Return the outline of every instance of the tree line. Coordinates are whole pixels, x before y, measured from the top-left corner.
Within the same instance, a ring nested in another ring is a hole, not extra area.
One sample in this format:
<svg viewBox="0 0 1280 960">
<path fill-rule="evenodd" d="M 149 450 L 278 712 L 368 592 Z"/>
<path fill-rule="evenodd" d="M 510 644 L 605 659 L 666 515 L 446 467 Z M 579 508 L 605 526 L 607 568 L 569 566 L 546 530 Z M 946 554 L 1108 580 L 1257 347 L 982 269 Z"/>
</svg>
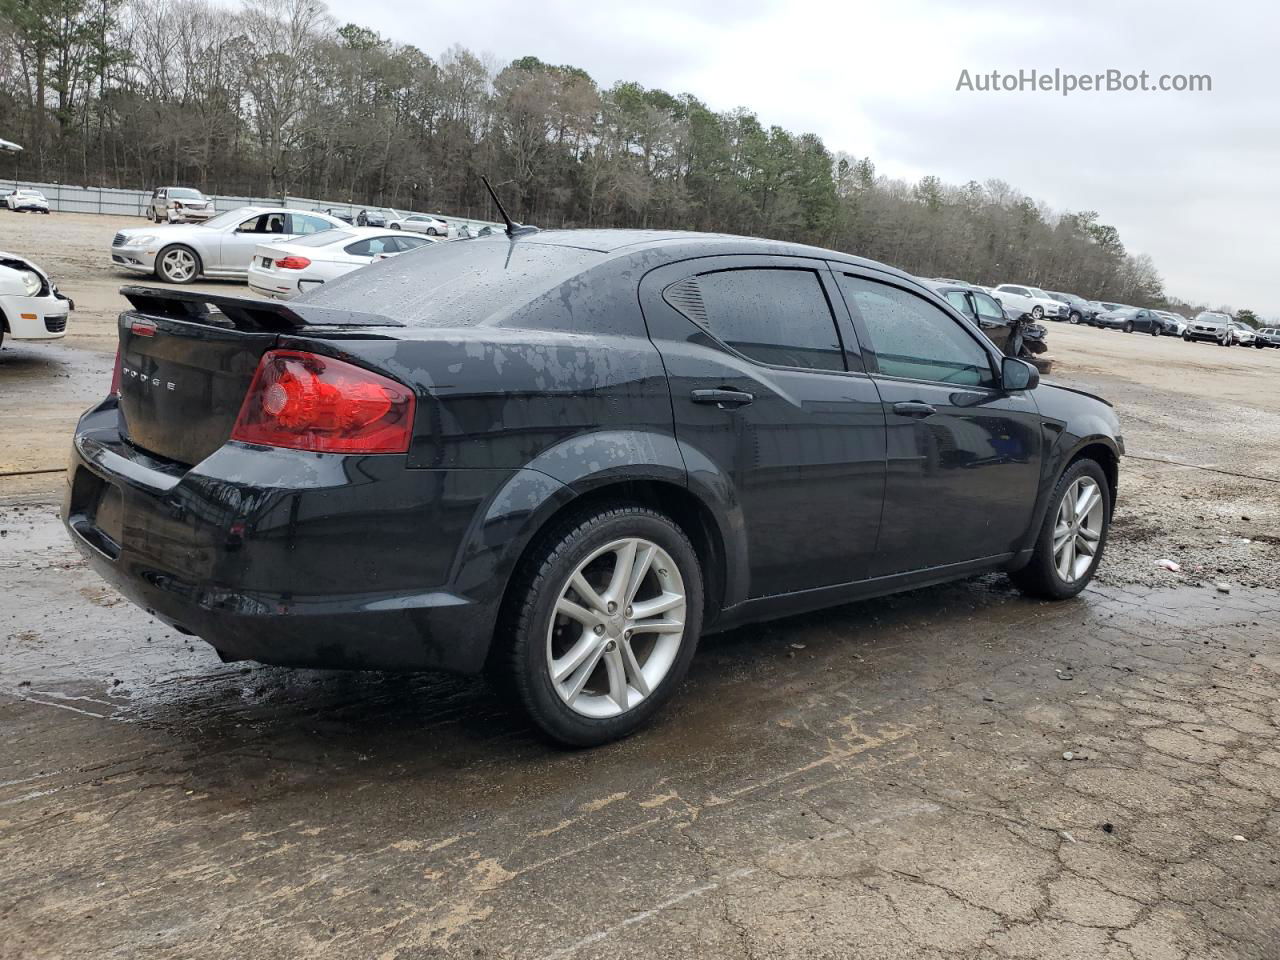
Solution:
<svg viewBox="0 0 1280 960">
<path fill-rule="evenodd" d="M 189 185 L 211 193 L 305 196 L 485 218 L 496 215 L 479 178 L 487 173 L 515 218 L 545 226 L 657 227 L 731 232 L 813 243 L 884 261 L 918 275 L 956 277 L 985 284 L 1020 282 L 1104 300 L 1150 306 L 1189 307 L 1168 297 L 1152 258 L 1127 251 L 1117 230 L 1093 211 L 1058 213 L 998 179 L 952 186 L 930 175 L 913 184 L 879 174 L 871 159 L 830 150 L 816 135 L 766 125 L 747 108 L 717 112 L 690 93 L 675 94 L 625 81 L 603 88 L 577 66 L 548 64 L 531 55 L 500 66 L 456 45 L 437 58 L 355 24 L 338 25 L 319 0 L 244 0 L 237 9 L 209 0 L 0 0 L 0 136 L 25 144 L 23 154 L 0 158 L 0 174 L 18 179 L 112 186 Z"/>
</svg>

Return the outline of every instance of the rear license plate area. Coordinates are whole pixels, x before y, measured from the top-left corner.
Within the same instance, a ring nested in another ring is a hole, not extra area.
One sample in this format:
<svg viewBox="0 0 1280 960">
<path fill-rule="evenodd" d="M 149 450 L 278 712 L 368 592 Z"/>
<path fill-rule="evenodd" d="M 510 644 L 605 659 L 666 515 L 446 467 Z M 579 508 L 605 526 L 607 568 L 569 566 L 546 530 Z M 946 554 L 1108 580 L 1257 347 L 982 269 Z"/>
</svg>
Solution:
<svg viewBox="0 0 1280 960">
<path fill-rule="evenodd" d="M 261 264 L 264 269 L 270 269 L 273 263 L 272 258 L 263 256 L 265 257 L 261 257 Z"/>
<path fill-rule="evenodd" d="M 72 527 L 83 537 L 101 552 L 114 559 L 119 556 L 123 535 L 123 497 L 120 488 L 107 482 L 83 467 L 77 470 L 72 489 L 70 519 Z"/>
</svg>

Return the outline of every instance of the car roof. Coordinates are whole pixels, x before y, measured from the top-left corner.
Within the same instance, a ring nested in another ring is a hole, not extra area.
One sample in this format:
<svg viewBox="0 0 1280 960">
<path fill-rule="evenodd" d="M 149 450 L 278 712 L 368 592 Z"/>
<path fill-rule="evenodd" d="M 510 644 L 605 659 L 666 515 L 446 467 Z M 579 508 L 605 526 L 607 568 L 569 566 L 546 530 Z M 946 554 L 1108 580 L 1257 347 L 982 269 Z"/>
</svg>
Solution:
<svg viewBox="0 0 1280 960">
<path fill-rule="evenodd" d="M 918 285 L 922 283 L 920 279 L 906 272 L 876 261 L 829 249 L 798 243 L 734 235 L 671 230 L 605 229 L 566 229 L 544 231 L 515 238 L 515 242 L 564 246 L 593 251 L 608 255 L 631 254 L 651 250 L 669 252 L 673 258 L 724 255 L 766 255 L 814 258 L 874 269 Z M 495 231 L 494 238 L 500 241 L 505 239 L 501 231 Z"/>
</svg>

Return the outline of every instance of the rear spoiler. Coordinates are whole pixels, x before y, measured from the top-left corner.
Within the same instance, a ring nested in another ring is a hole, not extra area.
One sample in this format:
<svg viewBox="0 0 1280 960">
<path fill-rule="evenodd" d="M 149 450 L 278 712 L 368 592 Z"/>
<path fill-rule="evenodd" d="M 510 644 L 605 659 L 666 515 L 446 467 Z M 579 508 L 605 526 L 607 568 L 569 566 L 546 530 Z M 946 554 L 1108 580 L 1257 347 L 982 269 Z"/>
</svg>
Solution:
<svg viewBox="0 0 1280 960">
<path fill-rule="evenodd" d="M 321 305 L 287 303 L 263 299 L 141 286 L 127 285 L 120 290 L 138 312 L 145 315 L 190 321 L 245 331 L 287 333 L 310 327 L 402 327 L 403 323 L 379 314 L 350 311 Z"/>
</svg>

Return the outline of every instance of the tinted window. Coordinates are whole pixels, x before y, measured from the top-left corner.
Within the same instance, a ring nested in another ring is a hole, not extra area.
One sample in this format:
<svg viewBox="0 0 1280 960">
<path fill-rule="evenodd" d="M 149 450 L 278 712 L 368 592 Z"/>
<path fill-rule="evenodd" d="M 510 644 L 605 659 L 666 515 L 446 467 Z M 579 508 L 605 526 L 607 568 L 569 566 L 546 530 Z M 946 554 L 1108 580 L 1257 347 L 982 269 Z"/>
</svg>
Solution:
<svg viewBox="0 0 1280 960">
<path fill-rule="evenodd" d="M 400 251 L 403 252 L 417 248 L 421 246 L 430 245 L 430 241 L 425 238 L 401 235 L 392 239 L 392 242 L 397 245 Z"/>
<path fill-rule="evenodd" d="M 860 316 L 871 339 L 881 373 L 890 376 L 968 385 L 988 385 L 993 381 L 988 354 L 957 321 L 921 297 L 896 287 L 843 274 L 838 281 L 851 309 Z"/>
<path fill-rule="evenodd" d="M 815 369 L 844 370 L 843 352 L 833 317 L 817 275 L 811 271 L 786 269 L 743 269 L 704 274 L 696 278 L 696 286 L 705 310 L 705 325 L 715 337 L 747 357 L 768 364 Z"/>
<path fill-rule="evenodd" d="M 395 237 L 373 237 L 350 244 L 344 248 L 345 252 L 353 256 L 372 257 L 386 253 L 400 253 L 400 247 Z"/>
<path fill-rule="evenodd" d="M 413 326 L 432 327 L 472 326 L 502 316 L 572 279 L 603 258 L 598 252 L 551 244 L 524 241 L 511 244 L 504 235 L 501 239 L 458 241 L 437 245 L 430 255 L 389 258 L 347 274 L 304 295 L 303 300 L 344 309 L 383 314 Z"/>
</svg>

